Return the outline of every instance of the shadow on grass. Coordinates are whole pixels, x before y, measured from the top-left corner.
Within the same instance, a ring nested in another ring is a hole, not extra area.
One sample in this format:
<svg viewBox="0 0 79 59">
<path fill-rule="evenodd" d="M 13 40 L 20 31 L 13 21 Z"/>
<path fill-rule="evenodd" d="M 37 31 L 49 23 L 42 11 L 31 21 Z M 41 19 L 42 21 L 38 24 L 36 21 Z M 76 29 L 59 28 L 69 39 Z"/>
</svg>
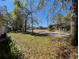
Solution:
<svg viewBox="0 0 79 59">
<path fill-rule="evenodd" d="M 12 42 L 11 38 L 6 35 L 6 34 L 3 35 L 0 37 L 0 40 L 3 40 L 3 41 L 0 42 L 0 59 L 18 59 L 19 56 L 21 55 L 18 49 L 17 48 L 14 43 Z M 4 40 L 3 39 L 4 39 Z"/>
<path fill-rule="evenodd" d="M 48 34 L 44 33 L 46 34 L 42 33 L 43 34 L 33 32 L 33 33 L 28 31 L 24 32 L 17 32 L 19 31 L 15 32 L 13 31 L 10 33 L 20 33 L 25 34 L 29 34 L 33 36 L 48 36 Z"/>
<path fill-rule="evenodd" d="M 23 32 L 23 34 L 29 34 L 33 36 L 48 36 L 48 34 L 43 34 L 32 32 L 34 33 L 30 32 L 26 31 L 28 32 Z"/>
</svg>

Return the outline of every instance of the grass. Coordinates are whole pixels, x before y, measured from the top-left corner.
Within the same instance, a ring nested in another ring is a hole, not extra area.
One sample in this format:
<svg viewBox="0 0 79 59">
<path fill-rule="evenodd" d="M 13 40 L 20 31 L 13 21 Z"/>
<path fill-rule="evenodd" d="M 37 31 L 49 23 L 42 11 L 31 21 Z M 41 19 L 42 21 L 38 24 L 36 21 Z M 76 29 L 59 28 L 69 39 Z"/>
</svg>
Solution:
<svg viewBox="0 0 79 59">
<path fill-rule="evenodd" d="M 51 48 L 52 50 L 51 46 L 52 46 L 50 42 L 50 40 L 53 38 L 46 36 L 33 36 L 29 35 L 25 34 L 27 35 L 19 33 L 18 34 L 14 33 L 9 33 L 8 35 L 12 37 L 12 39 L 18 44 L 16 45 L 20 47 L 19 48 L 24 52 L 22 53 L 26 54 L 26 57 L 24 58 L 39 58 L 37 57 L 43 58 L 43 57 L 47 58 L 48 56 L 49 59 L 52 58 L 52 54 L 54 54 L 50 52 L 52 52 Z"/>
<path fill-rule="evenodd" d="M 62 55 L 62 53 L 60 54 L 60 52 L 59 51 L 61 51 L 62 52 L 62 50 L 59 49 L 64 49 L 63 51 L 64 52 L 66 48 L 68 51 L 66 53 L 69 53 L 69 49 L 67 43 L 63 41 L 61 37 L 50 37 L 50 36 L 33 36 L 28 34 L 22 34 L 22 33 L 8 33 L 8 36 L 11 36 L 12 40 L 16 43 L 17 46 L 22 51 L 23 55 L 22 55 L 22 59 L 60 59 L 60 55 Z M 60 54 L 60 55 L 57 54 Z M 64 54 L 64 53 L 63 53 Z M 62 58 L 61 59 L 62 59 Z M 67 59 L 67 58 L 66 59 Z"/>
</svg>

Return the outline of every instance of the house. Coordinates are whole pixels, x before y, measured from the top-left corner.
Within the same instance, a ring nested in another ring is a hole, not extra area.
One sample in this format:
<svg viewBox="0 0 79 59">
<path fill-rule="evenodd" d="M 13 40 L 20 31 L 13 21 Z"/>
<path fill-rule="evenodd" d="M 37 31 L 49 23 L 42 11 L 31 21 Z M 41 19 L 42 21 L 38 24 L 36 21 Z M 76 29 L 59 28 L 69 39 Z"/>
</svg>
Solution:
<svg viewBox="0 0 79 59">
<path fill-rule="evenodd" d="M 70 21 L 67 22 L 58 24 L 54 24 L 51 26 L 55 29 L 59 30 L 59 29 L 68 31 L 69 29 L 70 31 Z"/>
</svg>

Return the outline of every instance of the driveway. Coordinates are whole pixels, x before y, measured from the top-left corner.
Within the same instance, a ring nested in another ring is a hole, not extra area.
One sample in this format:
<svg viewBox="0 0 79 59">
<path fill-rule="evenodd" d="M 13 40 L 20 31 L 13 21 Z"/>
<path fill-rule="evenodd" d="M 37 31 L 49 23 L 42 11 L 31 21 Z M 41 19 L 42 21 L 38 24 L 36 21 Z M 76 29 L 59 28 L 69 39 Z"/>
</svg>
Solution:
<svg viewBox="0 0 79 59">
<path fill-rule="evenodd" d="M 40 31 L 33 31 L 36 33 L 42 34 L 46 34 L 50 36 L 57 37 L 68 37 L 70 34 L 66 32 L 52 32 Z"/>
</svg>

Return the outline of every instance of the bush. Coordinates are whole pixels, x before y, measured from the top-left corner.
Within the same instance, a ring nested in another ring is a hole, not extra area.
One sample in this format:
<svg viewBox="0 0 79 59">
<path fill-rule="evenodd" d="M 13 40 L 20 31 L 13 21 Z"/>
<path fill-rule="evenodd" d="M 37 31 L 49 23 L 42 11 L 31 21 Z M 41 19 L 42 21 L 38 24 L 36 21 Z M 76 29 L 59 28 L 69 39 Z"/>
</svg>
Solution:
<svg viewBox="0 0 79 59">
<path fill-rule="evenodd" d="M 13 41 L 12 41 L 10 37 L 9 37 L 5 34 L 6 35 L 2 35 L 6 37 L 2 38 L 4 37 L 1 38 L 6 39 L 4 41 L 0 42 L 0 59 L 18 59 L 18 57 L 19 57 L 21 53 L 20 52 Z"/>
<path fill-rule="evenodd" d="M 53 27 L 53 26 L 54 25 L 49 25 L 48 27 L 51 32 L 54 28 Z"/>
<path fill-rule="evenodd" d="M 13 41 L 8 45 L 10 46 L 10 50 L 12 59 L 17 59 L 20 55 L 20 51 L 19 50 Z"/>
</svg>

